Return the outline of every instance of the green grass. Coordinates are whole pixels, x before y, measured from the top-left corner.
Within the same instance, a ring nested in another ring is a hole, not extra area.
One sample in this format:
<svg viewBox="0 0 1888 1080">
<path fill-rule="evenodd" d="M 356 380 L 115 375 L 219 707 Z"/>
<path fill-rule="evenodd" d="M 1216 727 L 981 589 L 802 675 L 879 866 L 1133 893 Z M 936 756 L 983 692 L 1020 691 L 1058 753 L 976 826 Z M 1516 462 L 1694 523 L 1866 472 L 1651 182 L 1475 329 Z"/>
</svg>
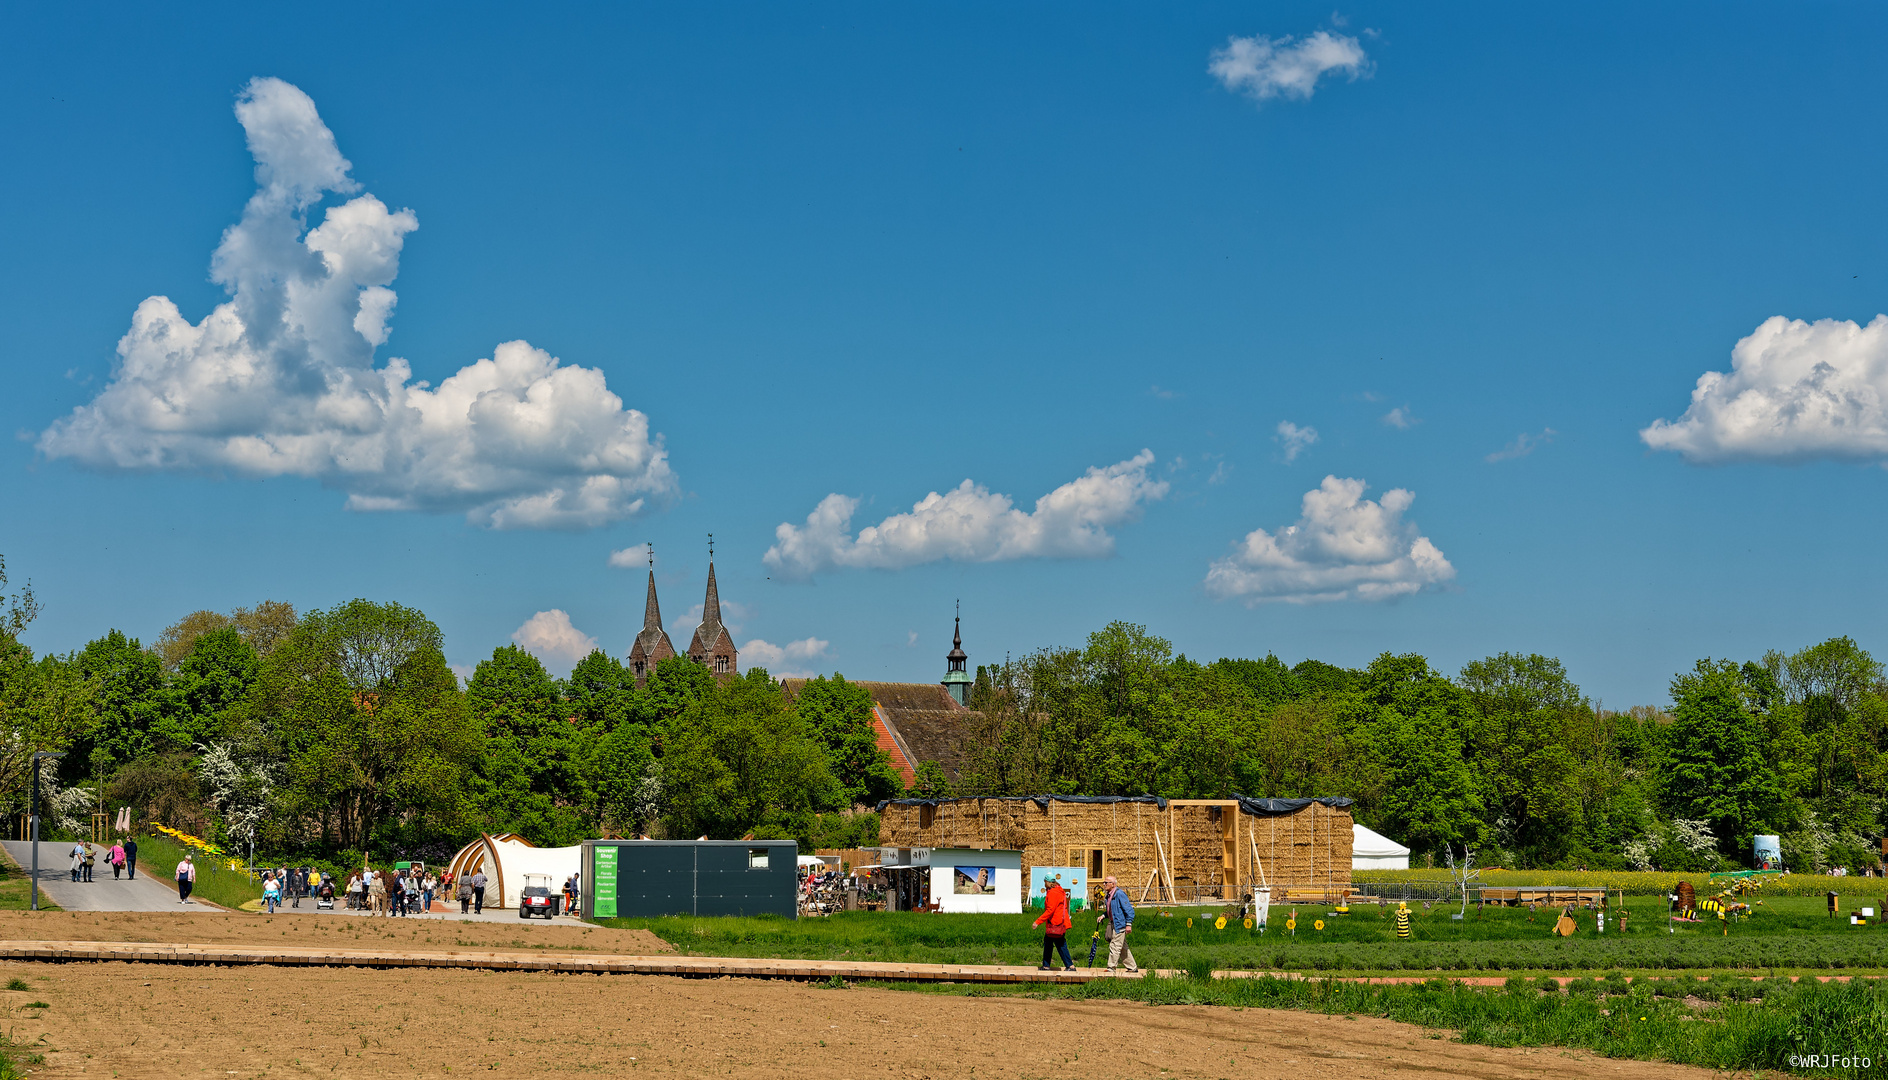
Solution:
<svg viewBox="0 0 1888 1080">
<path fill-rule="evenodd" d="M 1608 1057 L 1680 1063 L 1720 1069 L 1764 1069 L 1827 1076 L 1861 1076 L 1861 1065 L 1792 1069 L 1791 1054 L 1828 1054 L 1888 1062 L 1888 986 L 1870 979 L 1841 983 L 1756 982 L 1732 977 L 1662 981 L 1628 986 L 1623 979 L 1590 980 L 1570 990 L 1546 992 L 1529 980 L 1511 980 L 1508 987 L 1482 989 L 1439 978 L 1405 985 L 1371 985 L 1345 980 L 1308 980 L 1267 977 L 1227 979 L 1151 976 L 1138 979 L 1111 979 L 1076 985 L 1019 987 L 922 984 L 879 984 L 921 992 L 1091 1000 L 1131 1000 L 1155 1005 L 1188 1004 L 1295 1009 L 1345 1018 L 1378 1017 L 1456 1034 L 1459 1041 L 1490 1046 L 1557 1046 L 1583 1048 Z"/>
<path fill-rule="evenodd" d="M 227 870 L 219 859 L 194 851 L 197 876 L 192 897 L 233 909 L 250 900 L 260 899 L 262 892 L 261 885 L 250 879 L 246 872 Z M 186 849 L 170 838 L 158 835 L 137 837 L 139 872 L 175 887 L 175 868 L 182 859 Z"/>
<path fill-rule="evenodd" d="M 1493 869 L 1481 872 L 1479 884 L 1488 887 L 1558 886 L 1623 890 L 1629 895 L 1663 896 L 1673 891 L 1680 881 L 1690 882 L 1701 896 L 1715 892 L 1731 879 L 1725 878 L 1712 879 L 1707 872 L 1578 871 Z M 1866 879 L 1810 874 L 1763 875 L 1762 895 L 1793 896 L 1820 896 L 1831 890 L 1846 897 L 1852 889 L 1858 896 L 1864 887 L 1874 889 L 1878 898 L 1883 884 L 1878 878 L 1864 886 Z M 1408 882 L 1429 885 L 1447 884 L 1453 880 L 1448 869 L 1416 869 L 1408 870 L 1353 870 L 1352 883 L 1382 888 Z"/>
<path fill-rule="evenodd" d="M 1327 908 L 1299 907 L 1296 934 L 1285 929 L 1286 909 L 1274 908 L 1268 931 L 1246 930 L 1234 916 L 1223 931 L 1212 926 L 1213 909 L 1142 908 L 1131 942 L 1141 966 L 1187 970 L 1203 964 L 1215 969 L 1370 974 L 1454 972 L 1491 974 L 1532 973 L 1731 971 L 1772 973 L 1888 972 L 1888 924 L 1851 928 L 1845 917 L 1830 919 L 1821 899 L 1783 897 L 1766 900 L 1751 919 L 1732 923 L 1727 937 L 1717 923 L 1668 925 L 1663 899 L 1632 898 L 1627 933 L 1617 931 L 1618 906 L 1609 911 L 1607 933 L 1597 933 L 1592 912 L 1581 912 L 1573 938 L 1549 935 L 1559 911 L 1472 907 L 1464 920 L 1451 920 L 1455 907 L 1413 908 L 1413 940 L 1395 940 L 1392 909 L 1358 905 L 1347 915 L 1330 915 Z M 1040 933 L 1030 927 L 1030 915 L 935 915 L 912 913 L 846 913 L 823 919 L 733 918 L 605 919 L 605 926 L 647 928 L 686 954 L 962 964 L 1036 964 L 1040 958 Z M 1069 945 L 1083 963 L 1093 921 L 1079 917 Z"/>
<path fill-rule="evenodd" d="M 29 876 L 25 869 L 16 865 L 9 854 L 0 848 L 0 910 L 31 910 L 31 885 Z M 57 857 L 56 846 L 41 840 L 41 870 L 52 864 L 48 862 L 48 858 L 57 858 L 57 865 L 65 866 L 65 859 Z M 39 897 L 39 909 L 43 911 L 56 911 L 60 909 L 42 890 Z M 68 843 L 64 850 L 71 850 Z"/>
</svg>

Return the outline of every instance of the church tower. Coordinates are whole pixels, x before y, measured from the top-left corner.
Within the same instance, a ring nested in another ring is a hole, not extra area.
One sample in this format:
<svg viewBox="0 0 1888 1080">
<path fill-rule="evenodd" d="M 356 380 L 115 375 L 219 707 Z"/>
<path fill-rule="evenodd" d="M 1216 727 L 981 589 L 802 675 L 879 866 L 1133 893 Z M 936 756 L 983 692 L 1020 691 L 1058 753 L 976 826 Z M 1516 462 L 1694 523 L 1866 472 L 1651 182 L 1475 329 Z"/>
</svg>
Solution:
<svg viewBox="0 0 1888 1080">
<path fill-rule="evenodd" d="M 690 659 L 708 668 L 718 676 L 732 676 L 738 674 L 738 657 L 731 635 L 722 622 L 713 558 L 712 536 L 710 536 L 709 566 L 702 622 L 695 631 L 688 653 Z"/>
<path fill-rule="evenodd" d="M 961 649 L 961 615 L 954 618 L 953 648 L 947 655 L 947 672 L 941 681 L 951 696 L 959 705 L 967 707 L 973 678 L 966 670 L 967 654 Z"/>
<path fill-rule="evenodd" d="M 659 661 L 676 655 L 669 637 L 662 625 L 653 570 L 653 547 L 649 552 L 650 568 L 647 586 L 644 626 L 636 637 L 629 654 L 629 662 L 638 686 L 643 686 Z"/>
</svg>

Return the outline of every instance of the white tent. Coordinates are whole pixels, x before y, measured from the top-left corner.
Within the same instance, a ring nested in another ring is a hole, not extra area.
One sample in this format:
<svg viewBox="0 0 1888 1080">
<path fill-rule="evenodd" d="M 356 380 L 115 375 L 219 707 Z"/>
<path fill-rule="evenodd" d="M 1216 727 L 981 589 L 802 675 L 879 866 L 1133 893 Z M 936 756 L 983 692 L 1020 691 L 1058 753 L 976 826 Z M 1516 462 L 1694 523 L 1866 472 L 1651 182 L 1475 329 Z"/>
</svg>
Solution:
<svg viewBox="0 0 1888 1080">
<path fill-rule="evenodd" d="M 1352 870 L 1375 869 L 1408 869 L 1408 860 L 1410 849 L 1362 825 L 1353 823 Z"/>
<path fill-rule="evenodd" d="M 482 835 L 454 856 L 449 868 L 458 877 L 466 877 L 481 870 L 487 875 L 486 907 L 517 908 L 527 874 L 544 874 L 550 876 L 550 888 L 556 893 L 570 876 L 580 871 L 582 847 L 540 848 L 510 834 Z"/>
</svg>

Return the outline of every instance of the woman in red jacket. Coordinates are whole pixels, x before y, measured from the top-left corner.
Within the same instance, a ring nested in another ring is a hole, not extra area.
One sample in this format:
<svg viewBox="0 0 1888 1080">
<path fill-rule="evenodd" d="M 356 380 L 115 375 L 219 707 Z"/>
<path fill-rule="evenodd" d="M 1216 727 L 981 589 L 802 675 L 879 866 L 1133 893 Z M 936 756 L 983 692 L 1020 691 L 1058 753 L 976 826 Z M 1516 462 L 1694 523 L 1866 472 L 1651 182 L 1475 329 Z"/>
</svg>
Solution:
<svg viewBox="0 0 1888 1080">
<path fill-rule="evenodd" d="M 1053 971 L 1052 960 L 1058 949 L 1064 970 L 1075 970 L 1066 942 L 1066 936 L 1071 926 L 1067 893 L 1058 879 L 1051 879 L 1046 883 L 1044 895 L 1045 902 L 1043 912 L 1032 925 L 1044 927 L 1043 957 L 1039 970 Z"/>
</svg>

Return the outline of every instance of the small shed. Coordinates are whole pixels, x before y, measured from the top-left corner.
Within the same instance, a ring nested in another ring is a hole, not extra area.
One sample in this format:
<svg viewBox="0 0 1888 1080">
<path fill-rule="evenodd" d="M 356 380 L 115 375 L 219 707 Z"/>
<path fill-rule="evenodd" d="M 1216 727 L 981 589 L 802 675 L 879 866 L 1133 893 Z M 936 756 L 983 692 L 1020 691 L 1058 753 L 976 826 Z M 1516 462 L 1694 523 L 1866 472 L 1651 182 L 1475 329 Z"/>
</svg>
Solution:
<svg viewBox="0 0 1888 1080">
<path fill-rule="evenodd" d="M 1379 869 L 1408 869 L 1410 849 L 1360 824 L 1353 824 L 1352 870 Z"/>
<path fill-rule="evenodd" d="M 592 840 L 582 844 L 582 904 L 585 918 L 654 917 L 667 915 L 736 916 L 772 914 L 796 918 L 797 846 L 792 840 L 688 841 L 627 840 Z"/>
</svg>

